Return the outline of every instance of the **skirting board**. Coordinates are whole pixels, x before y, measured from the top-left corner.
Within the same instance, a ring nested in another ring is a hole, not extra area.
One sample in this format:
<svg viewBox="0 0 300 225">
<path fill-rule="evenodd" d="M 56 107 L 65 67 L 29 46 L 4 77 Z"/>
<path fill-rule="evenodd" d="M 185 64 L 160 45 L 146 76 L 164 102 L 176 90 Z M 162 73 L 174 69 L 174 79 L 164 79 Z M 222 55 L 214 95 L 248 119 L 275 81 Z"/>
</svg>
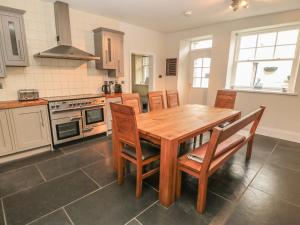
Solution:
<svg viewBox="0 0 300 225">
<path fill-rule="evenodd" d="M 266 127 L 258 127 L 256 133 L 259 134 L 266 136 L 272 137 L 275 138 L 286 140 L 288 141 L 300 143 L 300 132 L 294 132 L 278 129 Z"/>
</svg>

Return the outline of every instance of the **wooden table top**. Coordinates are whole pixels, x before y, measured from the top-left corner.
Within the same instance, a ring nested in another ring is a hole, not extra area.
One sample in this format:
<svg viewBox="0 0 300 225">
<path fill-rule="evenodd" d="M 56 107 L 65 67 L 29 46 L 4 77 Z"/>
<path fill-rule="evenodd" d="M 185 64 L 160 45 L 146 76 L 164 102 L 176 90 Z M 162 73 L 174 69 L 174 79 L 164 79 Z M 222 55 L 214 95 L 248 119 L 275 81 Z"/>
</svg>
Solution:
<svg viewBox="0 0 300 225">
<path fill-rule="evenodd" d="M 177 140 L 181 140 L 186 138 L 192 134 L 205 132 L 213 127 L 233 118 L 240 114 L 240 111 L 235 110 L 211 107 L 203 105 L 184 105 L 177 107 L 154 111 L 137 115 L 137 125 L 139 130 L 142 134 L 150 136 L 157 139 Z"/>
</svg>

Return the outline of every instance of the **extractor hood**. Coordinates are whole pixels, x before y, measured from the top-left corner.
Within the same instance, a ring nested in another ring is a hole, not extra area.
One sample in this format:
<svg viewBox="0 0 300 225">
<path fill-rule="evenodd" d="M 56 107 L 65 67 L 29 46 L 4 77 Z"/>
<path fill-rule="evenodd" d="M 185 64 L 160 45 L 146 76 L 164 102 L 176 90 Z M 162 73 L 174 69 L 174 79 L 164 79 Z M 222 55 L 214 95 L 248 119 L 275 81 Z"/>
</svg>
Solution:
<svg viewBox="0 0 300 225">
<path fill-rule="evenodd" d="M 54 3 L 55 19 L 56 29 L 58 46 L 36 54 L 35 57 L 48 58 L 64 59 L 79 60 L 87 60 L 85 61 L 94 60 L 98 60 L 101 58 L 94 55 L 84 51 L 72 46 L 71 33 L 70 24 L 69 11 L 69 7 L 67 3 L 57 1 Z"/>
</svg>

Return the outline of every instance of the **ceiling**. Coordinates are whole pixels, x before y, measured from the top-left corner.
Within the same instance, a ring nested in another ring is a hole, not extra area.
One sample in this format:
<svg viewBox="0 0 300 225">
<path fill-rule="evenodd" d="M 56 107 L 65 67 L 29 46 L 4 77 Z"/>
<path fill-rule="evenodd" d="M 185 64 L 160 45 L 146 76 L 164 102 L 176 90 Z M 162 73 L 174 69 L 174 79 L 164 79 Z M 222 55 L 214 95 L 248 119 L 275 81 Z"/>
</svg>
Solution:
<svg viewBox="0 0 300 225">
<path fill-rule="evenodd" d="M 142 26 L 164 32 L 170 32 L 198 27 L 204 25 L 242 18 L 289 10 L 300 9 L 300 0 L 250 0 L 250 7 L 247 9 L 241 9 L 234 13 L 229 7 L 231 0 L 60 0 L 70 4 L 70 7 L 88 12 L 114 18 L 129 23 Z M 183 16 L 183 11 L 192 10 L 192 16 L 188 17 Z M 47 0 L 53 2 L 56 0 Z"/>
</svg>

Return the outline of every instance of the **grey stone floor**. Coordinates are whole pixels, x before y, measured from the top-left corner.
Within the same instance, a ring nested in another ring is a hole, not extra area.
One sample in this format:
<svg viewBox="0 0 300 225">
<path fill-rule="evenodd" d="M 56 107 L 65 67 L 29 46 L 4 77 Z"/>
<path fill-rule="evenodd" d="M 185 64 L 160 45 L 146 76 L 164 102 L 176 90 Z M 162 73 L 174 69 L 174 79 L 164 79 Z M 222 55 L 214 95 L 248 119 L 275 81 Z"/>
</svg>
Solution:
<svg viewBox="0 0 300 225">
<path fill-rule="evenodd" d="M 194 179 L 188 176 L 184 176 L 182 197 L 167 209 L 160 205 L 158 201 L 158 176 L 152 176 L 145 181 L 143 187 L 143 196 L 139 199 L 135 199 L 135 183 L 134 168 L 128 166 L 128 171 L 124 185 L 120 186 L 116 184 L 116 175 L 112 169 L 111 150 L 111 140 L 106 137 L 98 138 L 64 147 L 55 152 L 48 152 L 10 163 L 0 165 L 0 225 L 21 225 L 25 224 L 40 225 L 116 225 L 120 224 L 139 225 L 184 225 L 218 224 L 235 225 L 289 225 L 300 224 L 300 144 L 283 141 L 257 135 L 254 146 L 253 157 L 249 162 L 245 162 L 245 148 L 240 151 L 214 175 L 210 178 L 206 212 L 202 216 L 195 211 L 197 183 Z"/>
</svg>

